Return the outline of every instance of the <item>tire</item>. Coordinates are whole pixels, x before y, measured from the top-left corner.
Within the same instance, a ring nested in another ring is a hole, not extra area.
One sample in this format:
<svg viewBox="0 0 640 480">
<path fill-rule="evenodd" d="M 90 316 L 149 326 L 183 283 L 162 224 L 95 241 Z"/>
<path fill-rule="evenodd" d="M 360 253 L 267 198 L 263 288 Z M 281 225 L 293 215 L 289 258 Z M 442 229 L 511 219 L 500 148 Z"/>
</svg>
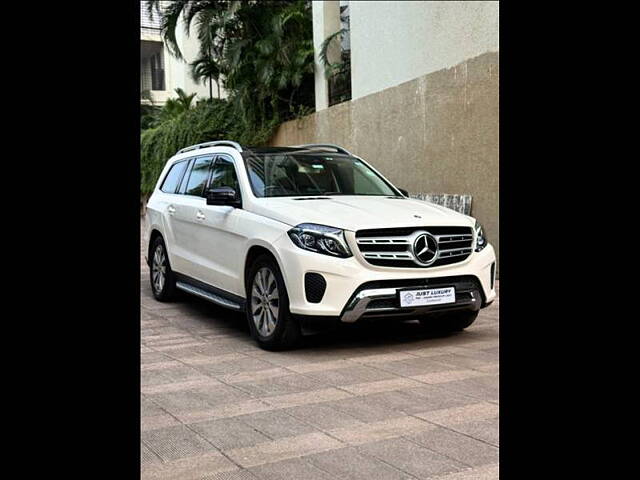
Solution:
<svg viewBox="0 0 640 480">
<path fill-rule="evenodd" d="M 298 345 L 301 338 L 300 325 L 290 313 L 288 296 L 283 278 L 277 263 L 271 256 L 264 254 L 256 258 L 250 267 L 247 275 L 246 290 L 246 314 L 251 334 L 261 348 L 272 351 L 290 349 Z"/>
<path fill-rule="evenodd" d="M 427 316 L 419 319 L 420 323 L 426 328 L 430 330 L 442 332 L 450 332 L 461 331 L 473 324 L 479 313 L 479 311 L 461 311 L 457 312 L 445 313 L 432 316 Z"/>
<path fill-rule="evenodd" d="M 175 282 L 175 276 L 172 271 L 170 265 L 166 247 L 162 237 L 158 236 L 153 241 L 150 251 L 150 281 L 152 292 L 156 300 L 163 302 L 168 302 L 175 298 L 176 291 Z"/>
</svg>

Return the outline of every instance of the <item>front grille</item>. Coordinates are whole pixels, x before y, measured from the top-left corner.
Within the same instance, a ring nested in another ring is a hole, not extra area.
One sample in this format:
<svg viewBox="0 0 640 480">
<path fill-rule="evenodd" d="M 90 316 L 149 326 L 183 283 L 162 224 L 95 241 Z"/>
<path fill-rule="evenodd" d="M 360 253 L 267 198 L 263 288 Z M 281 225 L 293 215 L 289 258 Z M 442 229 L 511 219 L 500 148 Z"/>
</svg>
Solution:
<svg viewBox="0 0 640 480">
<path fill-rule="evenodd" d="M 425 268 L 450 264 L 461 262 L 471 255 L 473 246 L 473 229 L 469 227 L 459 227 L 455 226 L 447 227 L 430 227 L 413 227 L 378 229 L 363 230 L 356 232 L 356 241 L 360 251 L 368 263 L 379 266 L 414 268 Z M 424 265 L 417 259 L 413 250 L 413 243 L 421 232 L 427 232 L 435 238 L 438 244 L 437 259 L 428 265 Z"/>
</svg>

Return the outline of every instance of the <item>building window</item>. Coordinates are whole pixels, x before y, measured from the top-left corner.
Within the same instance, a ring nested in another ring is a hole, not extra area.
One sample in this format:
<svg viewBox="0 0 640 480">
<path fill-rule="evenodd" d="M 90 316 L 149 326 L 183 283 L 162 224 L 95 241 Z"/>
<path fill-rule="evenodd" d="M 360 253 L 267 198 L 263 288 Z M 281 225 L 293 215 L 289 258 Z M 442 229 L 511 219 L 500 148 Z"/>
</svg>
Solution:
<svg viewBox="0 0 640 480">
<path fill-rule="evenodd" d="M 151 56 L 150 60 L 151 70 L 151 84 L 152 82 L 151 90 L 165 90 L 164 68 L 163 61 L 162 52 L 157 52 Z"/>
<path fill-rule="evenodd" d="M 351 92 L 350 31 L 350 21 L 349 2 L 345 0 L 340 1 L 340 10 L 341 32 L 344 32 L 338 38 L 340 45 L 340 62 L 338 67 L 328 80 L 328 86 L 329 106 L 344 102 L 351 99 Z"/>
</svg>

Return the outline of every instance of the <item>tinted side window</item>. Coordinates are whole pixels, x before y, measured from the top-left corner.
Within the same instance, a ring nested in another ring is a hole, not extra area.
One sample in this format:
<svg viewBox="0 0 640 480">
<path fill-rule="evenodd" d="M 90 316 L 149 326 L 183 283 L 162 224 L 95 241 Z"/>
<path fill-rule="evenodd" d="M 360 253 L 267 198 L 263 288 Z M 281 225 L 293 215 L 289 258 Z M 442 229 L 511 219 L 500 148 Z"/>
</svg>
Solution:
<svg viewBox="0 0 640 480">
<path fill-rule="evenodd" d="M 176 193 L 180 194 L 184 194 L 186 189 L 186 185 L 191 171 L 191 167 L 193 166 L 194 159 L 190 159 L 184 162 L 189 166 L 186 168 L 186 172 L 182 178 L 182 180 L 178 189 Z"/>
<path fill-rule="evenodd" d="M 209 169 L 212 161 L 212 157 L 198 157 L 196 160 L 191 171 L 185 193 L 186 195 L 202 196 L 205 184 L 206 184 L 209 174 Z"/>
<path fill-rule="evenodd" d="M 184 161 L 174 164 L 170 169 L 165 178 L 160 189 L 166 193 L 174 193 L 181 179 L 188 162 Z"/>
<path fill-rule="evenodd" d="M 210 188 L 228 187 L 232 187 L 235 191 L 239 193 L 239 186 L 234 166 L 232 162 L 219 156 L 216 162 L 213 169 Z"/>
</svg>

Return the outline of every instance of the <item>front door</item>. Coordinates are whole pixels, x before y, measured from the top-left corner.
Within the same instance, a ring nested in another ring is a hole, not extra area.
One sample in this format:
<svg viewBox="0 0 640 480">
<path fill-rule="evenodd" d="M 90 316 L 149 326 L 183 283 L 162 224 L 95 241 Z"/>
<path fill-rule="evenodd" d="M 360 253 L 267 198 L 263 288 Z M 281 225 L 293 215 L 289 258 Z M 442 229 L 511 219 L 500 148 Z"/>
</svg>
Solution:
<svg viewBox="0 0 640 480">
<path fill-rule="evenodd" d="M 244 274 L 244 259 L 240 254 L 247 238 L 239 233 L 238 223 L 244 213 L 241 209 L 230 206 L 206 205 L 206 199 L 195 212 L 198 217 L 198 241 L 194 244 L 195 254 L 203 268 L 198 279 L 229 292 L 242 296 L 242 278 Z M 212 169 L 211 179 L 207 188 L 231 187 L 241 196 L 240 188 L 232 157 L 225 155 L 219 155 L 216 159 Z"/>
</svg>

